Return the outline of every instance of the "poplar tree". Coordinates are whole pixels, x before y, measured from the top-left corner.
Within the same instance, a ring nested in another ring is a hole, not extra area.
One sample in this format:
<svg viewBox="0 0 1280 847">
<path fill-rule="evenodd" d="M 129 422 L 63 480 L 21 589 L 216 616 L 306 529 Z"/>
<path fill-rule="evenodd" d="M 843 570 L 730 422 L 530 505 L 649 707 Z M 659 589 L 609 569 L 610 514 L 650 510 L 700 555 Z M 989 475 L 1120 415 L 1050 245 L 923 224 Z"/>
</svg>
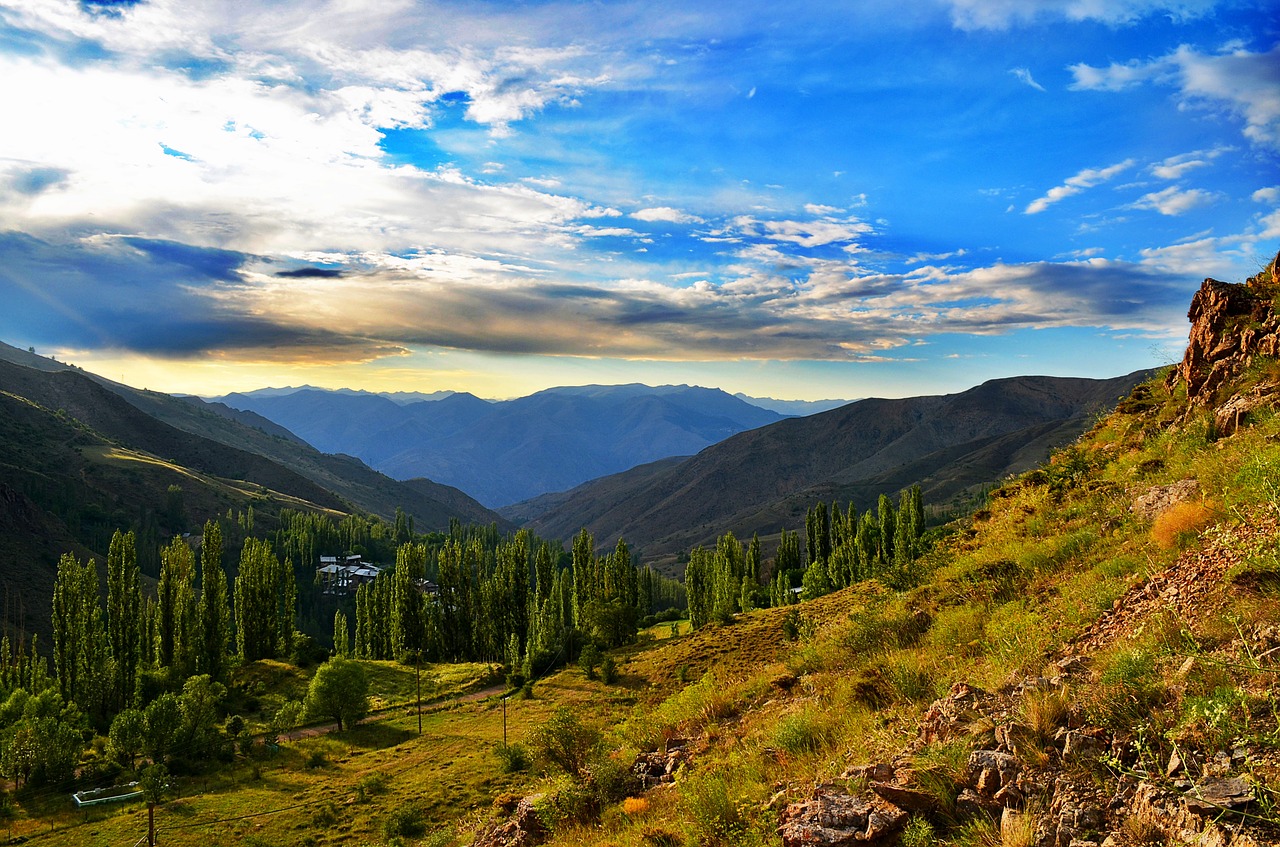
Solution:
<svg viewBox="0 0 1280 847">
<path fill-rule="evenodd" d="M 111 540 L 107 562 L 107 600 L 106 621 L 107 641 L 111 656 L 111 708 L 117 711 L 133 703 L 137 675 L 142 653 L 142 622 L 143 600 L 140 587 L 134 532 L 122 533 L 116 530 Z"/>
<path fill-rule="evenodd" d="M 334 615 L 333 634 L 333 655 L 345 658 L 350 657 L 350 640 L 347 616 L 341 610 L 337 610 Z"/>
<path fill-rule="evenodd" d="M 104 665 L 107 657 L 105 633 L 99 601 L 96 565 L 92 558 L 84 565 L 72 554 L 64 554 L 59 561 L 52 602 L 54 665 L 60 694 L 64 702 L 75 702 L 85 713 L 100 713 Z"/>
<path fill-rule="evenodd" d="M 214 681 L 222 681 L 227 670 L 227 653 L 231 639 L 231 614 L 228 598 L 228 579 L 222 564 L 222 536 L 220 522 L 210 519 L 204 526 L 199 564 L 201 589 L 197 610 L 196 672 L 209 675 Z"/>
<path fill-rule="evenodd" d="M 175 537 L 168 546 L 161 550 L 161 571 L 157 590 L 158 620 L 158 661 L 161 666 L 174 669 L 182 679 L 194 670 L 194 649 L 195 609 L 194 578 L 195 560 L 191 549 L 181 537 Z"/>
<path fill-rule="evenodd" d="M 235 616 L 238 653 L 245 662 L 265 658 L 278 658 L 287 650 L 294 626 L 296 590 L 291 563 L 281 563 L 268 542 L 250 537 L 246 539 L 241 555 L 239 573 L 235 581 Z"/>
</svg>

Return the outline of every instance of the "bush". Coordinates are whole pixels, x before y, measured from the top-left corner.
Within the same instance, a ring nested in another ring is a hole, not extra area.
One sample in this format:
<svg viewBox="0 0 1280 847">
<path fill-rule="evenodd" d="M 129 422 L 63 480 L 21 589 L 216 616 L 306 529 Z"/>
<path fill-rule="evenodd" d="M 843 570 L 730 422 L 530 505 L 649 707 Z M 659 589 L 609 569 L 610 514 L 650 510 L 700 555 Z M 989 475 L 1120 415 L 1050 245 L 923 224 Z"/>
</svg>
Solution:
<svg viewBox="0 0 1280 847">
<path fill-rule="evenodd" d="M 807 709 L 800 712 L 787 715 L 777 725 L 774 731 L 774 744 L 779 748 L 791 754 L 797 754 L 813 752 L 821 748 L 827 741 L 829 733 L 822 720 Z"/>
<path fill-rule="evenodd" d="M 748 833 L 748 823 L 723 777 L 715 773 L 705 773 L 692 776 L 680 784 L 682 803 L 691 827 L 694 842 L 705 847 L 735 847 L 745 841 Z"/>
<path fill-rule="evenodd" d="M 388 839 L 420 837 L 426 833 L 426 822 L 423 810 L 417 804 L 408 804 L 397 808 L 391 811 L 383 823 L 383 832 Z"/>
<path fill-rule="evenodd" d="M 588 643 L 583 649 L 579 655 L 578 660 L 578 666 L 583 672 L 587 679 L 592 680 L 596 679 L 596 668 L 601 664 L 602 658 L 600 650 L 592 643 Z"/>
<path fill-rule="evenodd" d="M 617 672 L 616 663 L 612 656 L 605 655 L 601 661 L 600 666 L 600 677 L 602 682 L 606 684 L 613 684 L 617 679 Z"/>
<path fill-rule="evenodd" d="M 602 735 L 597 729 L 584 725 L 572 710 L 563 706 L 558 708 L 548 720 L 532 732 L 529 741 L 536 760 L 558 768 L 576 780 L 585 777 L 587 763 L 592 759 L 601 742 Z"/>
<path fill-rule="evenodd" d="M 500 744 L 495 750 L 495 755 L 499 761 L 503 773 L 514 773 L 527 771 L 531 764 L 531 757 L 527 748 L 518 744 Z"/>
</svg>

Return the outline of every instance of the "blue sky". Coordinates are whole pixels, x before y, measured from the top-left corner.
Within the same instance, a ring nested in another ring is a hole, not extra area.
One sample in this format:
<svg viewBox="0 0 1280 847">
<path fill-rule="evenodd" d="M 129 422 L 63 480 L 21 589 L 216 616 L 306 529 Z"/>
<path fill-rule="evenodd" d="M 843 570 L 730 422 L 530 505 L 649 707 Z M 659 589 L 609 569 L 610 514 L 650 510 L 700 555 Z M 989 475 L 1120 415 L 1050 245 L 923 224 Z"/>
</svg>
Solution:
<svg viewBox="0 0 1280 847">
<path fill-rule="evenodd" d="M 1174 360 L 1186 342 L 1186 306 L 1203 277 L 1242 280 L 1280 250 L 1280 21 L 1266 2 L 1122 0 L 922 0 L 918 2 L 456 2 L 88 3 L 0 0 L 0 292 L 0 338 L 144 388 L 212 394 L 290 384 L 517 396 L 557 384 L 682 382 L 787 399 L 908 395 L 961 390 L 989 378 L 1029 373 L 1106 377 Z"/>
</svg>

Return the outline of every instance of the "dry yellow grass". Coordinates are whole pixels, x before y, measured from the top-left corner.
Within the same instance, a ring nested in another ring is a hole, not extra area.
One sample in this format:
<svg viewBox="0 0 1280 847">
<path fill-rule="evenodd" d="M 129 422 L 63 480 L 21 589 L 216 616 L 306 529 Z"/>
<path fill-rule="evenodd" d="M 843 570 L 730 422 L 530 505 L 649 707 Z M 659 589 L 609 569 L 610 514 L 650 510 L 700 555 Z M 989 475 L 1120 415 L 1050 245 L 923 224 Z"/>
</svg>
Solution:
<svg viewBox="0 0 1280 847">
<path fill-rule="evenodd" d="M 1163 549 L 1167 550 L 1182 546 L 1191 537 L 1201 532 L 1217 520 L 1217 511 L 1212 504 L 1205 502 L 1193 502 L 1189 501 L 1174 505 L 1157 516 L 1151 528 L 1151 536 L 1154 542 Z"/>
</svg>

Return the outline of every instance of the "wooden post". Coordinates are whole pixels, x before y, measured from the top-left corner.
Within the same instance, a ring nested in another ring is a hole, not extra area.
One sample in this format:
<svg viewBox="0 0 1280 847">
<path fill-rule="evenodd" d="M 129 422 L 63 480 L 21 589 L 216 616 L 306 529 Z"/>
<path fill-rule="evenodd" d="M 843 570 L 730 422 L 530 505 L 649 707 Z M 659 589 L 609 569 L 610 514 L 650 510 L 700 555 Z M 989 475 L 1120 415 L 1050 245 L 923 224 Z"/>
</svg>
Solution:
<svg viewBox="0 0 1280 847">
<path fill-rule="evenodd" d="M 148 802 L 148 843 L 149 847 L 155 847 L 155 831 L 154 820 L 155 802 Z"/>
<path fill-rule="evenodd" d="M 417 696 L 418 735 L 422 735 L 422 706 L 421 695 L 420 672 L 420 664 L 421 652 L 420 649 L 415 652 L 415 673 Z"/>
<path fill-rule="evenodd" d="M 503 744 L 505 748 L 507 744 L 507 696 L 502 696 L 503 712 Z"/>
</svg>

